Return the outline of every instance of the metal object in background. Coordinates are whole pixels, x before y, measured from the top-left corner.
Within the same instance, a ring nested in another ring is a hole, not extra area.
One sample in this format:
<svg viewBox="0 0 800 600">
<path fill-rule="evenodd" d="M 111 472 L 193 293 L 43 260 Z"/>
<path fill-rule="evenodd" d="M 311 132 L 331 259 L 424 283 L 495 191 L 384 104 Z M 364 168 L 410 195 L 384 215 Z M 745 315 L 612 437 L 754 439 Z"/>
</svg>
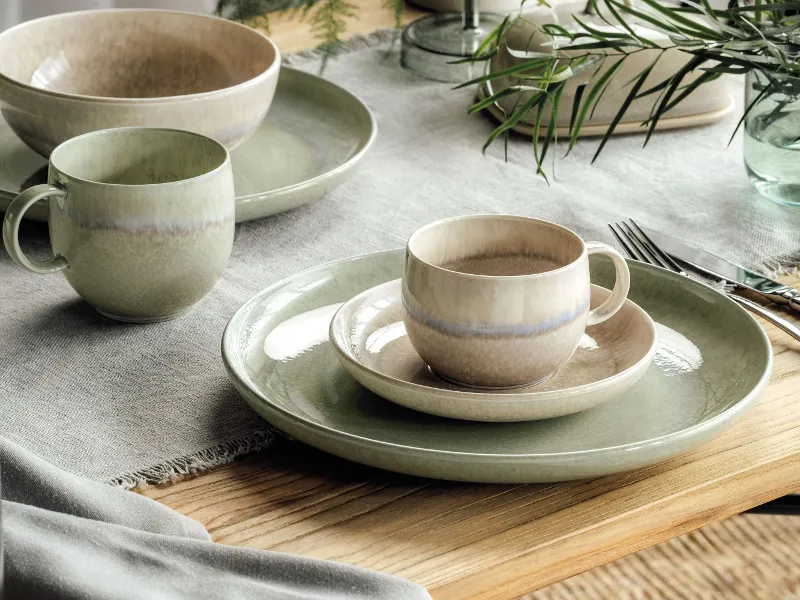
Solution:
<svg viewBox="0 0 800 600">
<path fill-rule="evenodd" d="M 463 82 L 482 74 L 483 63 L 453 63 L 470 57 L 489 33 L 503 21 L 504 15 L 480 12 L 478 0 L 465 0 L 463 13 L 449 13 L 426 16 L 411 23 L 403 30 L 402 39 L 401 62 L 403 67 L 423 77 L 434 80 L 448 82 Z"/>
</svg>

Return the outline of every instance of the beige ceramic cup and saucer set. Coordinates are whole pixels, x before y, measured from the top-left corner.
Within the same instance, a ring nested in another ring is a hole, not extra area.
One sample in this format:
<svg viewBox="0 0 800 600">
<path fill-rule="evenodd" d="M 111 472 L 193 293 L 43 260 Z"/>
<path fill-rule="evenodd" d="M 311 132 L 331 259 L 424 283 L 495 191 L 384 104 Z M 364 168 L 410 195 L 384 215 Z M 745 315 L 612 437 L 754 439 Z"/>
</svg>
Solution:
<svg viewBox="0 0 800 600">
<path fill-rule="evenodd" d="M 366 291 L 343 304 L 331 322 L 330 339 L 344 368 L 360 383 L 382 397 L 416 410 L 453 418 L 483 421 L 519 421 L 549 418 L 579 412 L 610 400 L 635 384 L 649 366 L 657 345 L 656 327 L 644 311 L 626 298 L 630 283 L 626 261 L 608 245 L 584 241 L 566 228 L 537 219 L 500 215 L 478 215 L 445 220 L 423 227 L 411 236 L 406 247 L 403 278 Z M 612 292 L 589 283 L 589 254 L 606 254 L 615 265 L 617 281 Z"/>
</svg>

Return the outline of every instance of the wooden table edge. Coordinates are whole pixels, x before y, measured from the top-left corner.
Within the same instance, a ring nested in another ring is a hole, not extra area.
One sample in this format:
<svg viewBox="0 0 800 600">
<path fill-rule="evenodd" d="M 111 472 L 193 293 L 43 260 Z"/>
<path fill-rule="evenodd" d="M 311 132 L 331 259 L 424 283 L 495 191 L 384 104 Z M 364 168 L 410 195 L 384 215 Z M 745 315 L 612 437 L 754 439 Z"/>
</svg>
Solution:
<svg viewBox="0 0 800 600">
<path fill-rule="evenodd" d="M 550 560 L 541 561 L 542 546 L 532 546 L 527 552 L 460 579 L 427 587 L 434 600 L 476 599 L 493 600 L 515 598 L 620 558 L 699 529 L 711 523 L 723 520 L 786 494 L 800 490 L 800 452 L 772 462 L 758 464 L 685 492 L 662 498 L 657 502 L 570 533 L 559 540 L 550 540 L 544 547 L 559 544 L 549 555 Z M 579 565 L 565 557 L 582 554 L 585 558 Z M 769 487 L 778 477 L 784 482 L 779 488 Z M 540 554 L 535 565 L 529 564 L 531 554 Z M 597 537 L 609 540 L 607 544 L 597 544 Z"/>
</svg>

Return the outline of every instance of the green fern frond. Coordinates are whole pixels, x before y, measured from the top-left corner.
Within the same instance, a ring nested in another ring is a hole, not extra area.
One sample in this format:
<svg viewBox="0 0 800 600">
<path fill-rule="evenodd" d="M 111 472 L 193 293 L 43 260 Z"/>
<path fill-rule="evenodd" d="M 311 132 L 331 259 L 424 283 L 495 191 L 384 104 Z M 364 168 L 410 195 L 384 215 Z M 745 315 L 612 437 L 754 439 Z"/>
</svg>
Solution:
<svg viewBox="0 0 800 600">
<path fill-rule="evenodd" d="M 289 7 L 287 0 L 218 0 L 215 10 L 215 14 L 233 20 L 241 22 L 254 27 L 261 27 L 270 32 L 268 13 L 284 10 Z"/>
<path fill-rule="evenodd" d="M 322 0 L 313 11 L 311 18 L 312 31 L 320 43 L 318 47 L 322 56 L 321 73 L 325 68 L 328 61 L 339 52 L 342 44 L 341 37 L 347 30 L 347 19 L 356 17 L 356 6 L 345 0 Z"/>
<path fill-rule="evenodd" d="M 393 11 L 394 17 L 394 26 L 398 29 L 403 27 L 403 18 L 405 6 L 404 0 L 382 0 L 382 6 L 387 9 Z"/>
<path fill-rule="evenodd" d="M 291 7 L 293 1 L 289 0 L 218 0 L 215 10 L 215 14 L 235 21 L 246 22 L 253 19 L 264 18 L 268 13 L 284 10 Z"/>
<path fill-rule="evenodd" d="M 342 44 L 342 38 L 347 30 L 347 20 L 357 17 L 356 11 L 357 7 L 346 0 L 218 0 L 215 11 L 217 15 L 269 30 L 269 13 L 282 11 L 293 10 L 303 19 L 309 16 L 313 34 L 319 42 L 318 48 L 322 57 L 321 72 L 325 67 L 329 59 L 338 53 Z M 393 10 L 396 26 L 401 27 L 404 7 L 404 0 L 383 0 L 385 6 Z"/>
</svg>

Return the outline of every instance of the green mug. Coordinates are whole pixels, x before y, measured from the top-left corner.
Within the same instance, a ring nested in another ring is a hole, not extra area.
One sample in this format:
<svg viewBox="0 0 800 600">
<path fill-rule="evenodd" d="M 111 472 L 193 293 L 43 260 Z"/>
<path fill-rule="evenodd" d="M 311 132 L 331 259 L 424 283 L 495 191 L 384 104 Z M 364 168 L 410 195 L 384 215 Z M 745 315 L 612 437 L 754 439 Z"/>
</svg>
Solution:
<svg viewBox="0 0 800 600">
<path fill-rule="evenodd" d="M 155 322 L 178 317 L 210 292 L 228 264 L 234 238 L 235 198 L 230 158 L 225 146 L 214 140 L 191 132 L 169 129 L 134 127 L 96 131 L 76 137 L 59 145 L 50 155 L 48 183 L 32 187 L 19 194 L 8 207 L 3 224 L 3 241 L 14 262 L 36 273 L 62 272 L 74 290 L 103 315 L 116 320 L 132 322 Z M 54 258 L 44 261 L 31 261 L 21 250 L 17 233 L 25 211 L 42 199 L 49 199 L 49 231 Z"/>
</svg>

